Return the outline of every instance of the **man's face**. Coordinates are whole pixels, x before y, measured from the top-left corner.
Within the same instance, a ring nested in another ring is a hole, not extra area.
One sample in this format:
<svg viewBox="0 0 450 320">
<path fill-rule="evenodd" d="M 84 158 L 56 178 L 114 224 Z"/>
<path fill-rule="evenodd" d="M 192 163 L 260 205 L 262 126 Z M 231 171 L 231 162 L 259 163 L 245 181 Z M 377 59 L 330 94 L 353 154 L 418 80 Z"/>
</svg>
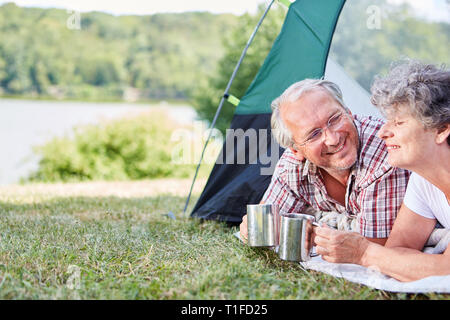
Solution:
<svg viewBox="0 0 450 320">
<path fill-rule="evenodd" d="M 281 110 L 281 116 L 285 124 L 292 134 L 296 145 L 293 151 L 300 160 L 306 158 L 317 166 L 329 172 L 349 170 L 353 166 L 357 159 L 357 152 L 359 143 L 357 130 L 351 119 L 351 115 L 324 90 L 317 89 L 303 94 L 301 98 L 292 103 L 286 103 Z M 325 129 L 330 119 L 334 119 L 341 112 L 342 116 L 337 124 L 332 126 L 332 128 Z M 319 139 L 314 141 L 308 140 L 312 133 L 319 131 L 322 129 L 323 131 Z"/>
</svg>

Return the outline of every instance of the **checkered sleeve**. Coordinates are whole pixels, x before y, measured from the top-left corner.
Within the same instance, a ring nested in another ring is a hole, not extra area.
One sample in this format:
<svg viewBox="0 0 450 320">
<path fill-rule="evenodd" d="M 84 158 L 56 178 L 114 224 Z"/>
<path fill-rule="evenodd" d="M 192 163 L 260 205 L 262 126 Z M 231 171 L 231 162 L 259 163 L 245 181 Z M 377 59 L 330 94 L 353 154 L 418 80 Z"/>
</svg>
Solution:
<svg viewBox="0 0 450 320">
<path fill-rule="evenodd" d="M 275 172 L 272 178 L 271 182 L 264 195 L 262 199 L 262 202 L 270 204 L 277 204 L 279 208 L 280 212 L 288 213 L 297 212 L 301 212 L 305 207 L 305 203 L 289 186 L 282 177 Z"/>
<path fill-rule="evenodd" d="M 361 191 L 358 198 L 361 210 L 359 217 L 360 232 L 363 236 L 371 238 L 388 238 L 398 211 L 403 201 L 409 177 L 409 171 L 398 168 L 394 168 L 388 171 L 384 176 L 376 180 Z"/>
</svg>

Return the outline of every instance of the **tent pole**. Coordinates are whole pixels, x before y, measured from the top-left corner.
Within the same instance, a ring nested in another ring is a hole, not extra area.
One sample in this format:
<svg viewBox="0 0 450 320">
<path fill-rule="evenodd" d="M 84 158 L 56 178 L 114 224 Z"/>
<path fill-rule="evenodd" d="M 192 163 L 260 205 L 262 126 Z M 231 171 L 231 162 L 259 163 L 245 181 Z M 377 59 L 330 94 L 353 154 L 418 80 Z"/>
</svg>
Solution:
<svg viewBox="0 0 450 320">
<path fill-rule="evenodd" d="M 209 129 L 208 137 L 204 145 L 201 155 L 200 159 L 196 168 L 195 174 L 191 185 L 187 200 L 183 211 L 183 215 L 186 215 L 186 211 L 192 194 L 193 189 L 198 173 L 200 166 L 204 156 L 205 151 L 212 134 L 212 130 L 215 126 L 218 117 L 222 108 L 223 104 L 234 79 L 239 68 L 245 56 L 247 51 L 255 36 L 259 28 L 271 7 L 275 0 L 272 0 L 269 4 L 266 9 L 255 28 L 249 39 L 231 76 L 227 85 L 224 93 L 222 97 L 215 115 Z"/>
</svg>

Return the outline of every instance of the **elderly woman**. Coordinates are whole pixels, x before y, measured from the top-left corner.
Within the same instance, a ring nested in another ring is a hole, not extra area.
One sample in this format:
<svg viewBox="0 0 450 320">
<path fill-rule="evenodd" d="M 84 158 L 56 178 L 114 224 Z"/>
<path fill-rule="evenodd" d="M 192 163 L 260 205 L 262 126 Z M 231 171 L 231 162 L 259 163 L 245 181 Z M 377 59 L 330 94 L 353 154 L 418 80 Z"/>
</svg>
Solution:
<svg viewBox="0 0 450 320">
<path fill-rule="evenodd" d="M 421 251 L 438 222 L 446 229 L 450 228 L 450 71 L 415 61 L 409 61 L 394 67 L 386 78 L 377 78 L 372 87 L 372 103 L 382 111 L 387 121 L 378 134 L 385 141 L 388 152 L 388 161 L 391 165 L 407 169 L 412 171 L 403 203 L 385 246 L 369 242 L 357 233 L 337 231 L 326 227 L 318 227 L 315 231 L 315 241 L 318 253 L 322 255 L 323 259 L 330 262 L 353 263 L 374 268 L 401 281 L 411 281 L 434 275 L 450 275 L 450 246 L 441 254 L 428 254 Z"/>
</svg>

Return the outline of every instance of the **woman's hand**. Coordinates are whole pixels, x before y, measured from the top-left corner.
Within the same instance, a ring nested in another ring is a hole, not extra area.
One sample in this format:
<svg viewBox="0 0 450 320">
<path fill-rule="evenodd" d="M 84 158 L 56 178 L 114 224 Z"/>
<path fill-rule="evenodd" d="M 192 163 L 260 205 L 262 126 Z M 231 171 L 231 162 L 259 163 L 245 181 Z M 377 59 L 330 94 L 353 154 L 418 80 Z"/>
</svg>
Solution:
<svg viewBox="0 0 450 320">
<path fill-rule="evenodd" d="M 317 227 L 315 230 L 315 234 L 316 252 L 321 255 L 325 261 L 336 263 L 347 263 L 362 264 L 362 260 L 365 252 L 369 244 L 368 240 L 358 233 L 354 232 L 339 231 L 328 227 Z"/>
</svg>

